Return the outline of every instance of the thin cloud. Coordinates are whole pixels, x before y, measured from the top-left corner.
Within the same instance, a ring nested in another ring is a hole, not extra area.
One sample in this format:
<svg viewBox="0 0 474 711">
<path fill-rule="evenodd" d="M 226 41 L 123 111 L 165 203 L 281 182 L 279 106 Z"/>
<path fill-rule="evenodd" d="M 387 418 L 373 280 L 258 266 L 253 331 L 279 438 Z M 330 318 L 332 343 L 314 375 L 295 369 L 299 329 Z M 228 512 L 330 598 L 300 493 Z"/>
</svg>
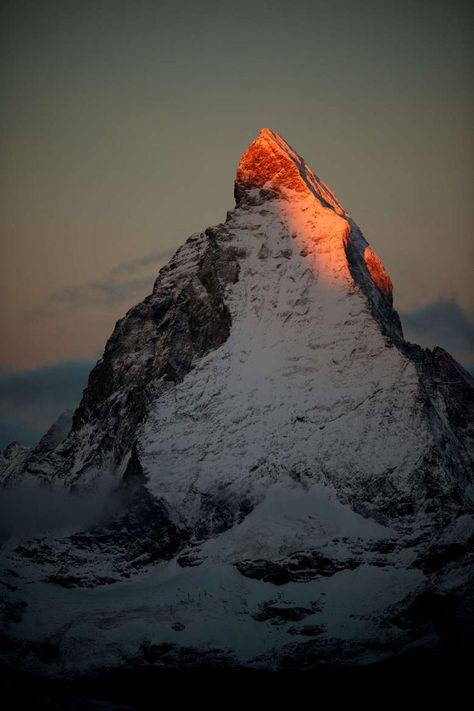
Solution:
<svg viewBox="0 0 474 711">
<path fill-rule="evenodd" d="M 411 341 L 430 348 L 441 346 L 450 353 L 467 367 L 474 365 L 474 320 L 457 302 L 453 297 L 449 299 L 442 299 L 410 312 L 405 312 L 400 314 L 406 338 Z"/>
<path fill-rule="evenodd" d="M 158 268 L 167 261 L 174 251 L 170 249 L 148 254 L 139 258 L 118 264 L 109 273 L 103 280 L 96 280 L 80 285 L 71 285 L 52 293 L 42 305 L 28 312 L 27 316 L 30 320 L 45 317 L 56 311 L 58 307 L 71 307 L 77 309 L 95 307 L 111 307 L 143 297 L 152 287 Z"/>
<path fill-rule="evenodd" d="M 88 361 L 68 361 L 37 369 L 19 372 L 10 372 L 0 364 L 0 447 L 4 447 L 14 438 L 26 444 L 34 444 L 63 411 L 76 408 L 94 362 Z M 175 250 L 168 249 L 146 254 L 141 257 L 121 263 L 112 268 L 104 279 L 66 287 L 51 294 L 44 303 L 25 315 L 31 320 L 60 315 L 72 309 L 102 308 L 109 309 L 141 299 L 150 292 L 159 267 L 165 263 Z"/>
<path fill-rule="evenodd" d="M 155 267 L 159 264 L 164 262 L 171 257 L 175 250 L 173 248 L 151 253 L 142 257 L 124 262 L 118 265 L 111 270 L 110 275 L 113 277 L 120 277 L 126 275 L 135 273 L 151 266 Z"/>
<path fill-rule="evenodd" d="M 70 286 L 52 294 L 47 301 L 46 307 L 54 305 L 67 305 L 77 308 L 99 305 L 108 306 L 112 306 L 123 302 L 133 297 L 140 295 L 149 287 L 153 279 L 152 275 L 144 277 L 122 280 L 115 280 L 97 281 L 78 286 Z"/>
</svg>

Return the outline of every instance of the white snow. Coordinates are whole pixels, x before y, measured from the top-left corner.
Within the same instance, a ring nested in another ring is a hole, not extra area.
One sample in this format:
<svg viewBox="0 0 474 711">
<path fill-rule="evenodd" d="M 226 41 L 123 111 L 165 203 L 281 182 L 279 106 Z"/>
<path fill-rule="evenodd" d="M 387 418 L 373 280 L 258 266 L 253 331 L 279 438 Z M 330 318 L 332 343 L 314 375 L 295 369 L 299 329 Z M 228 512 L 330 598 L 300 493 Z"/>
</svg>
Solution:
<svg viewBox="0 0 474 711">
<path fill-rule="evenodd" d="M 227 289 L 226 297 L 233 320 L 229 339 L 219 348 L 198 361 L 181 384 L 161 395 L 152 409 L 140 440 L 140 456 L 153 493 L 164 498 L 189 525 L 198 514 L 199 494 L 221 490 L 260 497 L 270 484 L 297 476 L 308 486 L 316 483 L 335 483 L 342 493 L 386 475 L 402 490 L 410 488 L 409 476 L 431 442 L 419 395 L 418 378 L 413 364 L 394 347 L 389 347 L 368 307 L 366 297 L 353 285 L 343 247 L 348 229 L 347 222 L 312 197 L 295 195 L 290 202 L 274 200 L 254 208 L 235 210 L 229 223 L 226 243 L 242 250 L 239 281 Z"/>
</svg>

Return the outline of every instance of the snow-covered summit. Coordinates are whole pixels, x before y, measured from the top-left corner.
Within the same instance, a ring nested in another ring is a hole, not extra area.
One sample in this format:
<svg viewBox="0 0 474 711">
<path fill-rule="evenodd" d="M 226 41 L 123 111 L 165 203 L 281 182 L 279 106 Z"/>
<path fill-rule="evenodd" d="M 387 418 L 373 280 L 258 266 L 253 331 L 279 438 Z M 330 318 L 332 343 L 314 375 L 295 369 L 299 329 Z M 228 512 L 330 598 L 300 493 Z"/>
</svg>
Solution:
<svg viewBox="0 0 474 711">
<path fill-rule="evenodd" d="M 92 372 L 69 434 L 51 448 L 38 446 L 28 459 L 25 474 L 61 485 L 87 487 L 100 483 L 115 487 L 131 468 L 145 472 L 149 491 L 173 509 L 169 515 L 187 529 L 207 517 L 210 504 L 224 485 L 229 487 L 231 506 L 237 511 L 244 500 L 258 500 L 257 487 L 295 475 L 308 481 L 331 482 L 342 497 L 382 516 L 432 507 L 431 497 L 469 498 L 469 452 L 455 443 L 471 431 L 437 377 L 427 386 L 424 379 L 438 367 L 442 357 L 406 344 L 392 301 L 392 284 L 379 258 L 334 196 L 297 153 L 277 134 L 264 128 L 241 157 L 236 174 L 236 208 L 228 213 L 226 222 L 191 236 L 159 274 L 151 294 L 118 322 L 101 359 Z M 461 379 L 463 394 L 470 386 L 459 368 L 445 380 Z M 443 359 L 443 369 L 451 368 L 449 360 Z"/>
<path fill-rule="evenodd" d="M 350 219 L 348 214 L 340 204 L 332 190 L 326 186 L 322 180 L 316 176 L 303 158 L 297 154 L 280 135 L 264 127 L 243 155 L 238 165 L 235 183 L 235 194 L 237 205 L 254 204 L 274 198 L 278 200 L 281 217 L 287 228 L 298 238 L 304 230 L 312 243 L 325 239 L 327 252 L 331 253 L 332 262 L 339 264 L 339 271 L 346 279 L 349 270 L 352 274 L 348 281 L 356 280 L 368 292 L 369 300 L 376 310 L 379 302 L 391 307 L 393 285 L 380 259 L 372 248 L 367 244 L 357 227 Z M 333 270 L 325 275 L 328 282 L 333 281 L 336 277 Z M 319 256 L 318 268 L 324 277 L 324 266 Z M 401 327 L 398 321 L 396 327 L 401 338 Z M 393 323 L 399 319 L 390 314 L 393 329 Z M 305 218 L 305 213 L 313 216 L 311 220 Z"/>
<path fill-rule="evenodd" d="M 310 193 L 324 205 L 331 207 L 338 215 L 347 215 L 332 191 L 316 176 L 303 158 L 299 156 L 279 134 L 267 128 L 262 128 L 256 140 L 252 142 L 241 158 L 238 166 L 235 184 L 236 194 L 239 201 L 243 192 L 254 189 L 266 189 L 276 191 L 279 196 L 291 198 L 291 192 Z"/>
</svg>

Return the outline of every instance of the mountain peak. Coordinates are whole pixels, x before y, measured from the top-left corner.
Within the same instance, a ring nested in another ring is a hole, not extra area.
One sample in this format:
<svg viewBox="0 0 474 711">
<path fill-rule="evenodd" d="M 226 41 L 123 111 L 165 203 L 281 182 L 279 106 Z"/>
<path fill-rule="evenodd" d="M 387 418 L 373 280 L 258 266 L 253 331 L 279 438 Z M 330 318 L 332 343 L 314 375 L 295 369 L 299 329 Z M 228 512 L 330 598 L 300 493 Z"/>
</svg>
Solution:
<svg viewBox="0 0 474 711">
<path fill-rule="evenodd" d="M 472 601 L 474 518 L 474 414 L 471 378 L 442 350 L 429 351 L 405 342 L 392 299 L 390 279 L 354 221 L 343 212 L 334 197 L 279 135 L 265 128 L 241 158 L 237 178 L 238 208 L 228 211 L 226 221 L 191 235 L 159 273 L 152 292 L 118 321 L 72 419 L 62 418 L 31 452 L 14 443 L 0 457 L 0 486 L 21 486 L 10 502 L 33 502 L 10 516 L 12 536 L 3 536 L 0 563 L 7 585 L 2 592 L 1 661 L 25 674 L 40 672 L 59 679 L 92 672 L 95 680 L 120 672 L 123 665 L 161 676 L 165 669 L 192 674 L 206 664 L 210 670 L 308 670 L 367 666 L 370 661 L 397 665 L 402 651 L 428 649 L 427 665 L 458 647 L 464 656 L 473 626 Z M 38 519 L 35 483 L 44 509 L 55 513 Z"/>
<path fill-rule="evenodd" d="M 275 192 L 280 196 L 286 197 L 289 191 L 300 193 L 311 193 L 323 206 L 332 208 L 339 215 L 347 215 L 332 191 L 316 176 L 303 158 L 277 133 L 264 127 L 242 156 L 238 166 L 235 184 L 237 203 L 249 191 L 255 189 L 264 189 Z"/>
<path fill-rule="evenodd" d="M 390 333 L 395 340 L 404 339 L 399 318 L 393 308 L 393 285 L 379 257 L 365 239 L 355 223 L 341 205 L 332 191 L 311 169 L 306 162 L 279 134 L 264 127 L 242 156 L 238 166 L 235 184 L 235 195 L 237 206 L 252 209 L 268 201 L 277 203 L 273 208 L 312 270 L 327 285 L 339 285 L 347 290 L 356 284 L 365 294 L 375 317 L 384 332 Z"/>
</svg>

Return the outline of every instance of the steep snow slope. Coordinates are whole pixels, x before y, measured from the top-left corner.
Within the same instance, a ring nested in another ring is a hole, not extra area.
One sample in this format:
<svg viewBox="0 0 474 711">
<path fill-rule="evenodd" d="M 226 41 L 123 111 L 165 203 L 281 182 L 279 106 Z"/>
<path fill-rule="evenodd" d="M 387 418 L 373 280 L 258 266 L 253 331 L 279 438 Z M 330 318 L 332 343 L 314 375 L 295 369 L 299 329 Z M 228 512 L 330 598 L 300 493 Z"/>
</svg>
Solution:
<svg viewBox="0 0 474 711">
<path fill-rule="evenodd" d="M 314 482 L 334 484 L 342 497 L 394 516 L 403 506 L 412 509 L 426 503 L 418 498 L 422 464 L 434 444 L 420 395 L 418 376 L 414 364 L 385 338 L 372 316 L 366 298 L 351 278 L 344 245 L 349 229 L 346 222 L 307 194 L 283 204 L 279 199 L 237 209 L 216 236 L 239 253 L 239 280 L 225 290 L 232 326 L 228 340 L 202 358 L 177 386 L 163 393 L 151 407 L 139 444 L 140 458 L 153 494 L 165 498 L 171 509 L 186 517 L 186 525 L 195 526 L 210 497 L 238 510 L 263 493 L 270 482 L 296 480 L 307 486 Z M 439 472 L 439 487 L 448 486 L 443 470 Z"/>
</svg>

